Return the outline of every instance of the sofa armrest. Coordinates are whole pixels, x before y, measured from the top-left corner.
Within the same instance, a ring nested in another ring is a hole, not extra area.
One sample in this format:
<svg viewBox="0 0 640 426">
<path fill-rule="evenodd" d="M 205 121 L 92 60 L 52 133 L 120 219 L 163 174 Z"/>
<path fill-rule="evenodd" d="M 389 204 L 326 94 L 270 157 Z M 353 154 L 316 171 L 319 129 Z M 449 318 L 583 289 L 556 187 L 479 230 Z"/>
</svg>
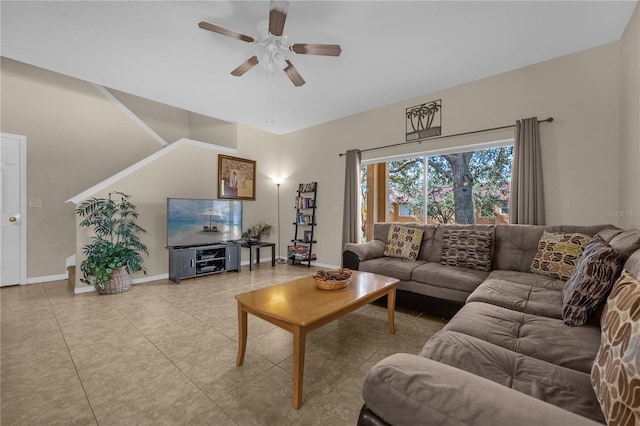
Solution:
<svg viewBox="0 0 640 426">
<path fill-rule="evenodd" d="M 347 243 L 345 246 L 344 251 L 348 251 L 354 253 L 358 257 L 359 261 L 363 261 L 375 258 L 383 257 L 386 246 L 386 244 L 379 240 L 374 240 L 364 243 L 357 244 L 353 243 Z"/>
<path fill-rule="evenodd" d="M 394 354 L 375 365 L 367 374 L 363 388 L 363 396 L 366 406 L 381 419 L 394 426 L 423 424 L 452 425 L 555 425 L 563 424 L 600 425 L 591 420 L 468 372 L 420 356 L 405 354 Z"/>
</svg>

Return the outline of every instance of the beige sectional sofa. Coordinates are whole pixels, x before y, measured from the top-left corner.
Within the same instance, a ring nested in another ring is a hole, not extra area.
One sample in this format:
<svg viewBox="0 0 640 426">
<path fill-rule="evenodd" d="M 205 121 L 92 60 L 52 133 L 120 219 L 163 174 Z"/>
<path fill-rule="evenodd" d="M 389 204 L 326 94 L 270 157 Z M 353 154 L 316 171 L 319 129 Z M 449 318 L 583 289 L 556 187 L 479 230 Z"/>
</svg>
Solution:
<svg viewBox="0 0 640 426">
<path fill-rule="evenodd" d="M 385 359 L 372 368 L 366 377 L 363 392 L 365 403 L 359 421 L 360 425 L 479 424 L 504 425 L 578 424 L 605 423 L 605 417 L 591 382 L 591 371 L 600 348 L 603 331 L 600 325 L 601 308 L 592 315 L 584 326 L 568 326 L 563 319 L 563 291 L 566 281 L 530 270 L 544 232 L 598 235 L 621 255 L 623 268 L 636 277 L 640 277 L 640 230 L 620 230 L 610 225 L 549 227 L 522 225 L 473 226 L 451 225 L 402 225 L 425 230 L 416 261 L 384 256 L 391 223 L 375 224 L 375 240 L 364 244 L 348 244 L 343 254 L 345 266 L 396 277 L 400 280 L 398 289 L 404 292 L 464 304 L 443 329 L 428 340 L 420 354 L 396 354 Z M 440 263 L 445 229 L 493 231 L 490 271 L 472 270 Z M 633 329 L 638 333 L 631 342 L 640 353 L 640 318 Z M 640 399 L 640 369 L 635 391 Z M 640 296 L 635 304 L 640 308 Z"/>
</svg>

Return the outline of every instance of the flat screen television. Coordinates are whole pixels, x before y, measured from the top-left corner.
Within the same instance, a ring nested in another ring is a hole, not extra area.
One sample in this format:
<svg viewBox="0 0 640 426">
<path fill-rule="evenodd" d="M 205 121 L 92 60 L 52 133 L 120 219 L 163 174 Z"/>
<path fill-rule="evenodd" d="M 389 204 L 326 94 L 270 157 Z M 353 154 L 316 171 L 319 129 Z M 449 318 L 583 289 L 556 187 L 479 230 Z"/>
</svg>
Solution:
<svg viewBox="0 0 640 426">
<path fill-rule="evenodd" d="M 242 201 L 235 200 L 201 199 L 167 198 L 167 247 L 180 247 L 211 244 L 242 239 Z"/>
</svg>

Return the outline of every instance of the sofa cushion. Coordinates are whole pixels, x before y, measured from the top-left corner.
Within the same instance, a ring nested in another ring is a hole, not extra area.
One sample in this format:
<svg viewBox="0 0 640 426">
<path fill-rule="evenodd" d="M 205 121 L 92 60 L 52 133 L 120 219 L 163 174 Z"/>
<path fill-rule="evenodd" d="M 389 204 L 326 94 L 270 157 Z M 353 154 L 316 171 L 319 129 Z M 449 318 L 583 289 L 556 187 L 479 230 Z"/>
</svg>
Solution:
<svg viewBox="0 0 640 426">
<path fill-rule="evenodd" d="M 624 257 L 626 259 L 631 256 L 632 253 L 640 249 L 640 229 L 630 229 L 622 232 L 612 238 L 609 244 L 616 250 L 621 253 Z"/>
<path fill-rule="evenodd" d="M 612 227 L 610 228 L 606 228 L 598 232 L 596 235 L 600 236 L 604 241 L 608 243 L 616 236 L 624 231 L 623 229 L 616 227 Z"/>
<path fill-rule="evenodd" d="M 420 260 L 412 261 L 404 259 L 385 257 L 378 258 L 367 260 L 359 263 L 359 270 L 393 277 L 402 280 L 411 280 L 412 273 L 414 269 L 426 263 Z"/>
<path fill-rule="evenodd" d="M 632 274 L 625 270 L 615 285 L 607 302 L 603 317 L 602 342 L 594 363 L 591 374 L 592 384 L 605 416 L 609 425 L 623 425 L 640 424 L 640 282 Z"/>
<path fill-rule="evenodd" d="M 521 225 L 511 224 L 500 224 L 495 226 L 495 236 L 492 270 L 507 270 L 523 272 L 531 272 L 530 268 L 537 251 L 539 241 L 544 231 L 555 232 L 578 233 L 589 235 L 593 235 L 604 230 L 615 227 L 611 225 L 579 226 L 571 226 L 567 225 L 557 226 Z"/>
<path fill-rule="evenodd" d="M 440 263 L 427 262 L 413 269 L 411 279 L 418 282 L 434 286 L 454 289 L 463 291 L 470 293 L 478 287 L 488 276 L 489 272 L 440 264 Z"/>
<path fill-rule="evenodd" d="M 445 229 L 443 232 L 443 239 L 441 260 L 441 264 L 485 271 L 490 271 L 491 267 L 491 252 L 493 240 L 493 229 L 485 231 L 475 230 L 467 230 Z"/>
<path fill-rule="evenodd" d="M 589 317 L 606 298 L 614 282 L 619 275 L 623 264 L 623 258 L 621 254 L 610 246 L 600 236 L 595 236 L 588 244 L 567 282 L 562 292 L 563 308 L 562 314 L 565 324 L 572 326 L 584 325 Z"/>
<path fill-rule="evenodd" d="M 556 319 L 514 311 L 504 308 L 483 303 L 472 302 L 465 305 L 450 321 L 442 330 L 453 331 L 476 337 L 506 349 L 588 374 L 591 370 L 592 364 L 600 343 L 600 328 L 591 326 L 586 326 L 577 328 L 566 326 L 561 319 Z"/>
<path fill-rule="evenodd" d="M 411 260 L 416 260 L 420 249 L 423 235 L 423 230 L 416 228 L 394 225 L 389 228 L 388 242 L 384 251 L 384 255 L 389 257 L 400 258 Z"/>
<path fill-rule="evenodd" d="M 493 279 L 508 281 L 533 287 L 560 291 L 564 288 L 565 282 L 557 278 L 550 277 L 545 275 L 541 275 L 527 271 L 525 272 L 502 270 L 493 270 L 490 274 L 488 278 Z"/>
<path fill-rule="evenodd" d="M 560 366 L 497 346 L 479 338 L 452 331 L 443 331 L 436 333 L 426 344 L 419 355 L 464 370 L 583 416 L 602 423 L 604 419 L 590 384 L 589 374 Z"/>
<path fill-rule="evenodd" d="M 368 409 L 383 421 L 372 419 L 372 423 L 367 422 L 368 418 L 360 418 L 359 424 L 374 425 L 390 424 L 399 426 L 425 424 L 445 426 L 478 425 L 506 426 L 521 425 L 553 426 L 564 425 L 598 426 L 599 424 L 560 408 L 477 375 L 424 357 L 402 353 L 397 353 L 382 360 L 369 370 L 364 381 L 362 395 Z"/>
<path fill-rule="evenodd" d="M 531 265 L 531 272 L 558 278 L 566 281 L 570 276 L 577 262 L 589 240 L 592 239 L 588 235 L 579 233 L 558 233 L 545 231 L 540 239 L 536 254 Z"/>
<path fill-rule="evenodd" d="M 467 303 L 476 302 L 482 302 L 516 311 L 558 319 L 562 319 L 562 294 L 560 290 L 532 286 L 508 280 L 495 279 L 490 277 L 485 281 L 467 298 Z"/>
</svg>

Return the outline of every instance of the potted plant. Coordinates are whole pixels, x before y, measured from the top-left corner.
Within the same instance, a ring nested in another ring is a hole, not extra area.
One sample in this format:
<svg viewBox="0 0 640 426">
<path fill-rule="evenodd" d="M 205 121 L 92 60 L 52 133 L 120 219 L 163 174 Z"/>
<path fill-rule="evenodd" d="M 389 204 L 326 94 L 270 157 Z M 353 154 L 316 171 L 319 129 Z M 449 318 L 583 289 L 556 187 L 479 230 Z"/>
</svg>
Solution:
<svg viewBox="0 0 640 426">
<path fill-rule="evenodd" d="M 254 225 L 242 234 L 242 238 L 248 243 L 251 244 L 257 243 L 263 240 L 263 238 L 269 237 L 272 231 L 272 225 L 261 221 L 256 225 Z"/>
<path fill-rule="evenodd" d="M 110 192 L 107 198 L 90 198 L 79 205 L 76 210 L 76 214 L 84 219 L 80 222 L 80 226 L 93 228 L 95 235 L 91 238 L 91 242 L 83 247 L 83 252 L 87 258 L 81 262 L 80 268 L 83 274 L 81 281 L 87 284 L 91 284 L 90 277 L 93 277 L 93 285 L 100 294 L 113 294 L 128 291 L 131 287 L 131 274 L 140 270 L 146 273 L 142 266 L 142 253 L 148 254 L 148 248 L 138 239 L 138 234 L 147 232 L 135 222 L 139 215 L 134 204 L 129 201 L 132 196 L 119 192 Z"/>
</svg>

